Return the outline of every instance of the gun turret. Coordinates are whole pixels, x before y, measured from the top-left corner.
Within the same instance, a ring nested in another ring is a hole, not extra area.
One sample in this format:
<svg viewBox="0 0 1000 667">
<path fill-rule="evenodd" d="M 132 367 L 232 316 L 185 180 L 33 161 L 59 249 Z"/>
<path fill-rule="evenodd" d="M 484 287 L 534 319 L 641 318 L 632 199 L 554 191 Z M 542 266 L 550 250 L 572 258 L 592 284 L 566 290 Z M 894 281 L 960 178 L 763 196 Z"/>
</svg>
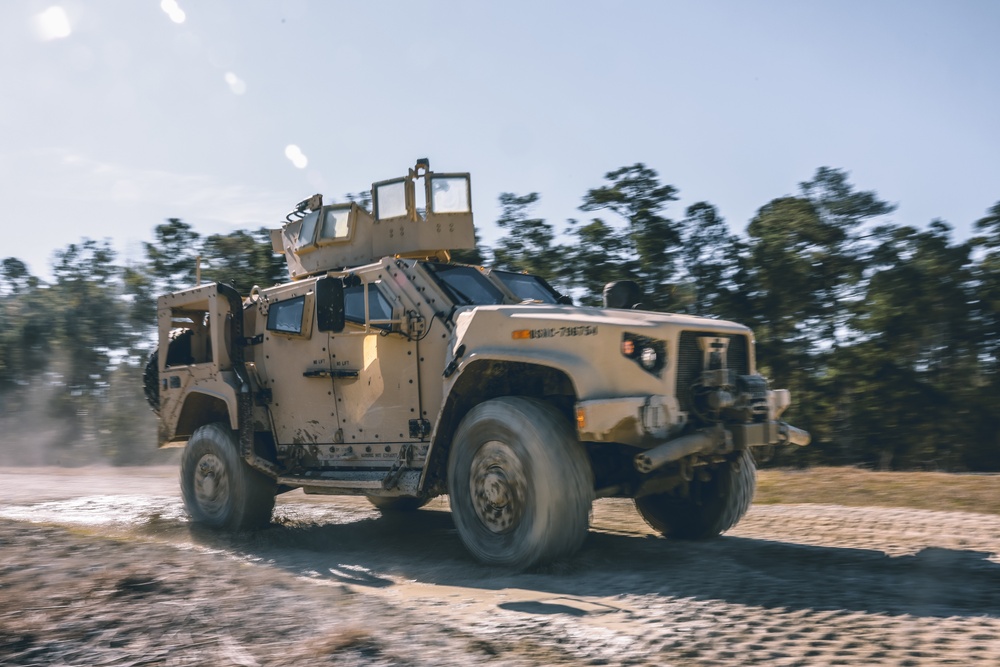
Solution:
<svg viewBox="0 0 1000 667">
<path fill-rule="evenodd" d="M 317 194 L 299 203 L 288 215 L 282 228 L 271 232 L 272 246 L 275 252 L 284 254 L 291 279 L 296 280 L 319 273 L 372 263 L 386 256 L 448 260 L 451 250 L 475 248 L 470 177 L 468 173 L 434 173 L 429 170 L 429 161 L 421 158 L 405 177 L 376 182 L 372 186 L 372 212 L 354 202 L 324 205 L 322 195 Z M 418 191 L 415 183 L 423 180 L 423 187 Z"/>
</svg>

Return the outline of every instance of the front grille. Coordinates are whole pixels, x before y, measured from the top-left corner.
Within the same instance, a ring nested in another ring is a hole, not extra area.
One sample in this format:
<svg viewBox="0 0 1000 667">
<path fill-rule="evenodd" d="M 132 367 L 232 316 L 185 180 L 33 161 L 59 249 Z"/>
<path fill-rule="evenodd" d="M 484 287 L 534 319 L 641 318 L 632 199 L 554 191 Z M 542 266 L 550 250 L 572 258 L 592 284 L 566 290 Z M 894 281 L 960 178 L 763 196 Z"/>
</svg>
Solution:
<svg viewBox="0 0 1000 667">
<path fill-rule="evenodd" d="M 692 408 L 691 385 L 701 376 L 702 353 L 698 345 L 698 337 L 705 336 L 729 339 L 727 358 L 727 368 L 739 375 L 748 375 L 750 371 L 749 360 L 749 342 L 747 336 L 736 334 L 723 334 L 707 331 L 682 331 L 680 337 L 677 354 L 676 394 L 682 411 L 690 412 Z"/>
</svg>

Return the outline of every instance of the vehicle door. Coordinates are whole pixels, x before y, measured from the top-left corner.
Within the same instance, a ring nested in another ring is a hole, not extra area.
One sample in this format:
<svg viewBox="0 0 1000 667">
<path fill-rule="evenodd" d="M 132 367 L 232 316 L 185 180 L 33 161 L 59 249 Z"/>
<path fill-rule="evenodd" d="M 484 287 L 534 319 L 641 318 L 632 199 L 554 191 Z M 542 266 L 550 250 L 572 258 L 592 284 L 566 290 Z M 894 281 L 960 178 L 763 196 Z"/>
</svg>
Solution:
<svg viewBox="0 0 1000 667">
<path fill-rule="evenodd" d="M 277 443 L 281 445 L 309 445 L 335 442 L 340 425 L 330 368 L 330 342 L 328 333 L 318 331 L 315 322 L 315 280 L 310 280 L 290 285 L 276 293 L 267 295 L 265 312 L 266 320 L 261 347 L 251 371 L 258 373 L 258 382 L 270 395 L 269 409 Z M 258 430 L 266 430 L 268 425 L 258 425 Z"/>
<path fill-rule="evenodd" d="M 334 391 L 344 443 L 349 445 L 357 443 L 353 453 L 369 459 L 394 459 L 398 454 L 400 444 L 420 441 L 427 433 L 421 433 L 417 343 L 399 332 L 403 308 L 394 292 L 377 277 L 366 282 L 344 288 L 344 315 L 346 322 L 344 330 L 330 336 L 331 366 L 334 371 Z"/>
</svg>

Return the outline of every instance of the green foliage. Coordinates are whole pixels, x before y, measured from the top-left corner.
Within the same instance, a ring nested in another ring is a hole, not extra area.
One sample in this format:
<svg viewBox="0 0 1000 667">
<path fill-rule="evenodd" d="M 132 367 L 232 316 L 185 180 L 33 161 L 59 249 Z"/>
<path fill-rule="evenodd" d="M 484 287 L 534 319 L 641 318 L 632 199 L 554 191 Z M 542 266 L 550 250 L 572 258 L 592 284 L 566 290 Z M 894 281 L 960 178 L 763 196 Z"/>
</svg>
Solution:
<svg viewBox="0 0 1000 667">
<path fill-rule="evenodd" d="M 13 257 L 9 257 L 4 259 L 0 265 L 0 294 L 20 294 L 31 288 L 37 287 L 38 283 L 37 278 L 31 276 L 25 263 L 18 259 Z"/>
<path fill-rule="evenodd" d="M 563 268 L 563 273 L 569 285 L 584 290 L 580 301 L 584 305 L 600 305 L 602 301 L 602 291 L 605 284 L 614 280 L 628 279 L 636 281 L 639 277 L 634 264 L 623 257 L 627 246 L 626 241 L 601 219 L 593 219 L 590 223 L 573 228 L 572 234 L 577 242 L 566 251 L 568 259 Z M 576 221 L 570 220 L 570 225 L 577 225 Z"/>
<path fill-rule="evenodd" d="M 748 249 L 745 243 L 730 231 L 727 224 L 714 206 L 706 202 L 698 202 L 688 207 L 685 218 L 681 224 L 683 235 L 680 252 L 680 262 L 682 266 L 680 289 L 674 290 L 678 310 L 692 314 L 709 315 L 737 319 L 741 314 L 741 299 L 740 284 L 743 279 L 740 269 L 740 258 L 746 255 Z"/>
<path fill-rule="evenodd" d="M 120 269 L 114 262 L 115 254 L 107 241 L 101 242 L 85 239 L 80 244 L 71 244 L 64 250 L 56 253 L 55 282 L 47 291 L 47 302 L 51 308 L 48 319 L 59 341 L 59 349 L 66 366 L 64 370 L 65 382 L 71 390 L 88 391 L 106 384 L 107 375 L 113 366 L 111 358 L 112 351 L 129 347 L 135 332 L 125 325 L 129 319 L 128 304 L 121 298 Z"/>
<path fill-rule="evenodd" d="M 355 193 L 349 193 L 345 196 L 348 201 L 368 210 L 371 210 L 372 198 L 371 190 L 366 190 Z"/>
<path fill-rule="evenodd" d="M 201 246 L 202 266 L 202 282 L 221 282 L 233 285 L 241 294 L 248 295 L 252 286 L 269 287 L 282 281 L 286 274 L 284 259 L 272 252 L 269 229 L 261 228 L 253 232 L 235 231 L 225 235 L 213 235 L 206 238 Z"/>
<path fill-rule="evenodd" d="M 502 212 L 495 224 L 508 233 L 497 244 L 493 251 L 494 265 L 498 268 L 519 272 L 525 272 L 540 276 L 550 282 L 557 282 L 559 278 L 559 269 L 563 264 L 560 248 L 555 245 L 555 236 L 552 226 L 544 220 L 530 216 L 531 211 L 540 198 L 537 192 L 522 196 L 511 193 L 503 193 L 498 197 Z"/>
<path fill-rule="evenodd" d="M 450 259 L 454 262 L 481 266 L 487 263 L 486 252 L 482 245 L 478 229 L 474 233 L 474 249 L 460 249 L 452 250 Z"/>
<path fill-rule="evenodd" d="M 148 264 L 147 270 L 153 282 L 161 292 L 174 291 L 194 285 L 196 272 L 200 235 L 192 229 L 190 225 L 177 218 L 169 218 L 166 222 L 157 226 L 154 230 L 155 241 L 151 243 L 144 243 Z"/>
<path fill-rule="evenodd" d="M 777 462 L 855 464 L 897 469 L 1000 470 L 1000 201 L 975 223 L 976 237 L 955 243 L 951 227 L 937 220 L 922 229 L 880 221 L 895 209 L 872 192 L 855 189 L 844 171 L 822 167 L 792 195 L 773 199 L 760 208 L 742 235 L 736 235 L 710 202 L 689 205 L 682 220 L 667 218 L 666 209 L 679 192 L 641 162 L 606 173 L 604 185 L 586 191 L 580 210 L 607 216 L 569 222 L 561 232 L 532 213 L 540 194 L 501 194 L 498 226 L 504 233 L 494 247 L 455 252 L 453 259 L 482 265 L 491 254 L 496 267 L 540 275 L 590 305 L 598 305 L 606 282 L 631 278 L 645 287 L 645 308 L 723 317 L 747 324 L 756 330 L 758 367 L 777 386 L 791 389 L 794 403 L 786 418 L 813 433 L 813 445 L 793 453 L 779 452 Z M 146 462 L 155 456 L 155 419 L 144 404 L 140 387 L 142 357 L 154 335 L 156 295 L 194 285 L 200 256 L 203 281 L 233 282 L 242 293 L 286 280 L 283 259 L 273 254 L 267 229 L 202 236 L 178 218 L 157 225 L 142 262 L 120 265 L 108 242 L 83 239 L 56 253 L 50 285 L 31 275 L 25 264 L 13 256 L 0 261 L 0 375 L 1 429 L 20 421 L 43 423 L 60 461 L 81 461 L 82 452 L 94 452 L 116 464 Z M 367 207 L 366 192 L 347 198 Z"/>
<path fill-rule="evenodd" d="M 51 351 L 54 338 L 51 330 L 46 295 L 39 287 L 40 281 L 29 274 L 25 265 L 15 258 L 6 258 L 3 263 L 4 270 L 3 283 L 5 289 L 0 292 L 0 393 L 17 386 L 45 369 L 48 357 Z"/>
<path fill-rule="evenodd" d="M 619 279 L 625 278 L 637 281 L 645 288 L 643 306 L 650 309 L 665 310 L 673 305 L 673 279 L 675 275 L 675 261 L 681 239 L 681 232 L 678 224 L 662 215 L 667 204 L 677 199 L 676 188 L 660 183 L 657 172 L 639 163 L 606 173 L 605 178 L 609 183 L 587 192 L 579 209 L 586 212 L 609 211 L 621 218 L 621 224 L 609 224 L 599 217 L 572 231 L 578 242 L 566 250 L 565 274 L 572 286 L 583 288 L 588 294 L 583 302 L 595 303 L 594 292 L 599 282 L 602 287 L 614 267 L 618 267 Z"/>
</svg>

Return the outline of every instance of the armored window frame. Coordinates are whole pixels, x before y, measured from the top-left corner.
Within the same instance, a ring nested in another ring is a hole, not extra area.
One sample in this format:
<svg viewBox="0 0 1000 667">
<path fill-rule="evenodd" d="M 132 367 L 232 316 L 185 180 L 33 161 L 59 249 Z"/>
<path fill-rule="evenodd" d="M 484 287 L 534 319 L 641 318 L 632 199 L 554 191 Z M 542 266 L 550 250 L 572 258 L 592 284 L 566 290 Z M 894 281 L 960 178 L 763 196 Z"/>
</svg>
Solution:
<svg viewBox="0 0 1000 667">
<path fill-rule="evenodd" d="M 422 264 L 434 281 L 456 306 L 487 305 L 498 305 L 504 303 L 505 299 L 504 292 L 475 267 L 457 264 L 444 264 L 429 262 Z M 472 298 L 476 295 L 470 293 L 469 287 L 477 287 L 490 298 L 480 300 Z M 447 275 L 467 277 L 470 282 L 464 287 Z"/>
<path fill-rule="evenodd" d="M 317 248 L 317 237 L 321 227 L 320 218 L 322 209 L 311 212 L 299 221 L 300 226 L 296 239 L 294 247 L 294 251 L 300 254 L 310 252 Z"/>
<path fill-rule="evenodd" d="M 317 245 L 322 246 L 326 246 L 335 244 L 348 243 L 352 240 L 356 224 L 357 215 L 356 211 L 357 205 L 352 203 L 350 204 L 341 204 L 323 207 L 321 219 L 318 225 L 317 240 Z M 329 216 L 334 213 L 342 213 L 346 211 L 347 215 L 346 228 L 346 234 L 335 236 L 327 236 L 326 234 Z"/>
<path fill-rule="evenodd" d="M 534 300 L 549 304 L 558 304 L 561 295 L 542 278 L 531 274 L 493 269 L 488 274 L 496 277 L 505 288 L 517 298 L 526 301 Z M 538 299 L 533 296 L 520 293 L 515 289 L 515 283 L 533 283 L 538 289 L 537 291 L 548 298 Z"/>
<path fill-rule="evenodd" d="M 305 310 L 305 295 L 301 295 L 273 303 L 269 306 L 267 320 L 267 329 L 272 332 L 289 335 L 302 335 Z M 298 310 L 297 325 L 293 325 L 295 318 L 294 311 Z M 287 318 L 282 322 L 281 317 Z"/>
<path fill-rule="evenodd" d="M 383 331 L 391 331 L 399 321 L 394 318 L 395 311 L 393 302 L 381 287 L 381 281 L 372 282 L 344 288 L 344 309 L 345 321 L 362 326 L 368 331 L 373 328 Z M 352 302 L 352 298 L 359 293 L 363 294 L 361 304 L 363 308 L 363 312 Z M 380 315 L 388 315 L 388 317 L 371 318 L 376 304 Z"/>
<path fill-rule="evenodd" d="M 269 333 L 292 338 L 307 339 L 311 337 L 313 325 L 313 318 L 315 310 L 313 289 L 303 293 L 301 285 L 292 294 L 284 293 L 268 303 L 266 328 Z M 299 318 L 297 330 L 293 328 L 278 328 L 276 320 L 282 310 L 299 308 L 293 304 L 301 302 L 301 317 Z"/>
<path fill-rule="evenodd" d="M 414 198 L 414 190 L 412 180 L 404 177 L 372 183 L 372 202 L 375 221 L 406 219 L 411 217 L 415 209 Z M 403 186 L 403 210 L 400 214 L 395 211 L 388 211 L 393 215 L 386 215 L 385 208 L 380 196 L 380 190 L 399 184 Z"/>
<path fill-rule="evenodd" d="M 466 173 L 432 173 L 427 175 L 425 186 L 425 197 L 427 210 L 430 215 L 469 215 L 472 213 L 471 204 L 472 200 L 471 193 L 471 181 L 470 174 Z M 464 182 L 464 200 L 465 208 L 460 210 L 438 210 L 434 205 L 435 201 L 435 192 L 434 187 L 435 183 L 440 181 L 460 181 Z"/>
</svg>

